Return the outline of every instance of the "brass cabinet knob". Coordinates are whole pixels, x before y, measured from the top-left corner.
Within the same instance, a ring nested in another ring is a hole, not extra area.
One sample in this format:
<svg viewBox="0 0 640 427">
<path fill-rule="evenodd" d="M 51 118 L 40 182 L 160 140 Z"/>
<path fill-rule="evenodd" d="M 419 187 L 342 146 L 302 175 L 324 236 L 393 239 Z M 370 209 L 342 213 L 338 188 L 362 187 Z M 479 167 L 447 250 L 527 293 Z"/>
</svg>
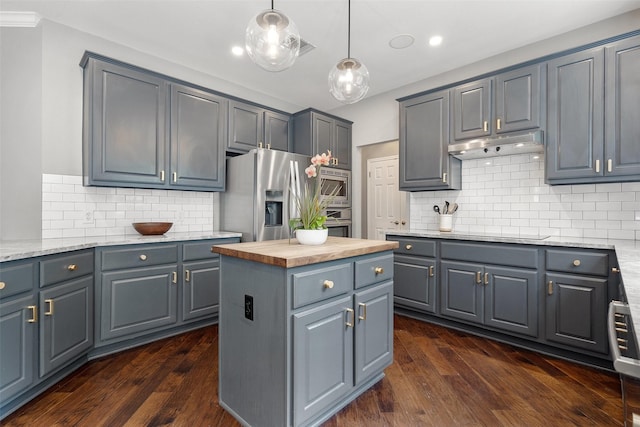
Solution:
<svg viewBox="0 0 640 427">
<path fill-rule="evenodd" d="M 4 289 L 5 288 L 6 284 L 5 282 L 0 281 L 0 290 Z"/>
<path fill-rule="evenodd" d="M 76 264 L 71 264 L 67 266 L 68 271 L 74 272 L 73 271 L 77 270 L 77 268 L 78 268 Z"/>
<path fill-rule="evenodd" d="M 143 261 L 147 260 L 147 256 L 145 254 L 141 254 L 139 257 L 139 259 Z"/>
<path fill-rule="evenodd" d="M 412 245 L 410 244 L 408 244 L 405 246 L 406 250 L 410 250 L 412 249 Z"/>
<path fill-rule="evenodd" d="M 577 259 L 573 261 L 573 266 L 577 267 L 581 265 L 581 261 L 578 259 Z"/>
<path fill-rule="evenodd" d="M 378 274 L 382 274 L 384 273 L 384 269 L 381 267 L 376 267 L 374 268 L 374 272 L 377 276 Z"/>
<path fill-rule="evenodd" d="M 331 289 L 334 287 L 334 282 L 330 280 L 325 280 L 323 283 L 324 288 Z"/>
</svg>

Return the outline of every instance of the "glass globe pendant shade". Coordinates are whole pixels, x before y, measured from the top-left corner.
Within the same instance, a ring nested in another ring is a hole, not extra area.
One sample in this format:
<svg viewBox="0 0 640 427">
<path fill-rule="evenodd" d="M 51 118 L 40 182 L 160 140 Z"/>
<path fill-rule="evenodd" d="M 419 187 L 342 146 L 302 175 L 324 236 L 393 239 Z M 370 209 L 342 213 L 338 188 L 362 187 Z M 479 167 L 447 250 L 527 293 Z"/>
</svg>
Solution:
<svg viewBox="0 0 640 427">
<path fill-rule="evenodd" d="M 369 73 L 366 66 L 356 59 L 352 58 L 345 58 L 336 64 L 331 70 L 328 77 L 329 89 L 334 98 L 343 103 L 350 104 L 357 102 L 366 96 L 369 88 Z"/>
<path fill-rule="evenodd" d="M 276 72 L 284 70 L 292 66 L 299 54 L 300 46 L 300 37 L 296 24 L 280 11 L 273 9 L 268 9 L 261 12 L 249 21 L 245 34 L 245 48 L 250 58 L 258 65 L 268 71 Z"/>
</svg>

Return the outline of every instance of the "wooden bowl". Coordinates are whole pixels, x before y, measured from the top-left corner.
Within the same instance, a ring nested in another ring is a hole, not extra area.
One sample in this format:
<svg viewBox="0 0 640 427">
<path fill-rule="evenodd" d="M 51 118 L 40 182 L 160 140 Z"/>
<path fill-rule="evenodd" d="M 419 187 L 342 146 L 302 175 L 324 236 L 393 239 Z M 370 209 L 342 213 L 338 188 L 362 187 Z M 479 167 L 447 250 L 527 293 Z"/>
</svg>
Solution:
<svg viewBox="0 0 640 427">
<path fill-rule="evenodd" d="M 141 222 L 139 223 L 132 223 L 135 230 L 139 233 L 143 235 L 163 235 L 172 227 L 173 223 L 171 222 Z"/>
</svg>

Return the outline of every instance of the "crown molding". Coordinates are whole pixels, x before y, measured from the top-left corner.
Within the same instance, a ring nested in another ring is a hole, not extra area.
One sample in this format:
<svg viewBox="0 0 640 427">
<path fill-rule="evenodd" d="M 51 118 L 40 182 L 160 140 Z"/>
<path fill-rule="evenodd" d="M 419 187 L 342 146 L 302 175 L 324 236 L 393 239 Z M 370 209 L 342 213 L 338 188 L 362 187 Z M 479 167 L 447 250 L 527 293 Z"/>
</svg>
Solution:
<svg viewBox="0 0 640 427">
<path fill-rule="evenodd" d="M 0 27 L 35 27 L 39 24 L 41 17 L 37 13 L 29 11 L 0 11 Z"/>
</svg>

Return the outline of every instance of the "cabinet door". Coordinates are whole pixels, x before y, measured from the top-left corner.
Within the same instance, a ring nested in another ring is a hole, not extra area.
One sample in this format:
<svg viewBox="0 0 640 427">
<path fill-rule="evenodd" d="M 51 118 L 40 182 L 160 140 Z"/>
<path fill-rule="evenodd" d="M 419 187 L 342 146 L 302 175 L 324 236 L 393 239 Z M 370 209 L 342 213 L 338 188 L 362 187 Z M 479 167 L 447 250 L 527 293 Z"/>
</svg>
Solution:
<svg viewBox="0 0 640 427">
<path fill-rule="evenodd" d="M 263 146 L 264 119 L 263 115 L 264 109 L 260 107 L 233 100 L 229 102 L 229 130 L 227 150 L 239 153 L 245 153 L 252 149 Z"/>
<path fill-rule="evenodd" d="M 372 375 L 379 372 L 393 362 L 393 281 L 385 283 L 359 292 L 355 294 L 356 323 L 355 328 L 355 384 L 357 385 Z"/>
<path fill-rule="evenodd" d="M 483 266 L 478 264 L 465 263 L 461 262 L 441 261 L 441 315 L 478 323 L 483 323 L 484 315 L 484 289 L 482 283 Z"/>
<path fill-rule="evenodd" d="M 29 387 L 34 381 L 34 374 L 37 354 L 35 350 L 37 327 L 37 303 L 34 296 L 30 295 L 13 301 L 0 304 L 0 402 L 5 403 Z M 30 322 L 35 317 L 36 321 Z"/>
<path fill-rule="evenodd" d="M 226 135 L 227 117 L 227 100 L 213 94 L 184 86 L 173 84 L 171 92 L 171 173 L 170 182 L 171 186 L 205 189 L 223 189 L 225 174 L 224 166 L 225 158 L 224 147 Z"/>
<path fill-rule="evenodd" d="M 400 104 L 400 137 L 399 146 L 400 190 L 411 191 L 455 188 L 455 176 L 457 172 L 459 184 L 460 160 L 448 156 L 449 130 L 449 91 L 441 91 L 405 101 Z"/>
<path fill-rule="evenodd" d="M 128 338 L 144 334 L 147 331 L 174 324 L 176 320 L 177 304 L 177 265 L 172 265 L 130 270 L 115 271 L 102 274 L 102 299 L 101 340 L 107 340 L 117 338 Z"/>
<path fill-rule="evenodd" d="M 606 48 L 606 89 L 605 93 L 606 105 L 606 118 L 605 175 L 632 177 L 636 180 L 640 180 L 640 36 L 620 41 Z"/>
<path fill-rule="evenodd" d="M 400 255 L 395 255 L 394 260 L 394 290 L 395 302 L 402 305 L 407 305 L 421 310 L 427 312 L 436 313 L 436 285 L 437 281 L 436 272 L 436 264 L 434 259 L 412 257 L 408 257 Z"/>
<path fill-rule="evenodd" d="M 334 133 L 335 127 L 334 120 L 325 116 L 312 112 L 311 119 L 312 117 L 312 147 L 310 155 L 312 156 L 321 153 L 325 153 L 329 150 L 333 149 L 334 142 Z"/>
<path fill-rule="evenodd" d="M 501 74 L 496 77 L 496 103 L 495 130 L 497 134 L 514 131 L 540 128 L 540 114 L 541 92 L 540 83 L 542 66 L 538 64 Z"/>
<path fill-rule="evenodd" d="M 591 178 L 603 176 L 604 110 L 604 48 L 595 48 L 554 59 L 548 63 L 548 110 L 546 160 L 546 177 L 549 182 L 559 179 Z"/>
<path fill-rule="evenodd" d="M 289 142 L 290 136 L 289 115 L 278 113 L 268 110 L 264 112 L 264 143 L 266 144 L 266 148 L 288 152 L 290 143 Z"/>
<path fill-rule="evenodd" d="M 214 315 L 218 312 L 219 302 L 219 260 L 194 262 L 184 264 L 182 295 L 182 320 L 193 320 Z"/>
<path fill-rule="evenodd" d="M 485 286 L 485 325 L 509 331 L 536 337 L 539 335 L 537 326 L 538 320 L 537 312 L 538 308 L 538 275 L 536 271 L 511 268 L 495 267 L 485 267 L 483 282 Z"/>
<path fill-rule="evenodd" d="M 546 306 L 546 339 L 555 342 L 583 349 L 607 354 L 608 350 L 606 330 L 607 320 L 607 279 L 584 276 L 548 273 L 545 279 L 547 295 Z"/>
<path fill-rule="evenodd" d="M 350 296 L 293 316 L 293 424 L 298 425 L 318 414 L 347 393 L 353 388 L 353 352 L 354 344 L 353 331 L 354 313 L 346 310 L 352 308 L 352 297 Z"/>
<path fill-rule="evenodd" d="M 72 361 L 90 349 L 93 345 L 93 276 L 87 276 L 80 279 L 67 282 L 61 285 L 49 288 L 40 292 L 39 302 L 41 314 L 40 337 L 40 376 L 42 377 Z"/>
<path fill-rule="evenodd" d="M 334 144 L 332 149 L 332 153 L 336 160 L 336 164 L 334 166 L 338 168 L 350 170 L 351 168 L 351 147 L 352 143 L 351 139 L 352 133 L 352 124 L 347 123 L 336 120 L 335 123 L 335 133 Z"/>
<path fill-rule="evenodd" d="M 485 79 L 459 86 L 453 89 L 453 119 L 454 139 L 459 140 L 489 136 L 492 132 L 491 114 L 492 92 L 492 79 Z"/>
<path fill-rule="evenodd" d="M 91 134 L 85 136 L 88 140 L 88 153 L 91 170 L 89 177 L 90 184 L 131 186 L 137 184 L 165 185 L 164 176 L 168 146 L 165 135 L 167 87 L 166 82 L 158 77 L 113 64 L 96 61 L 93 78 L 93 88 L 87 88 L 90 92 L 90 106 Z"/>
</svg>

